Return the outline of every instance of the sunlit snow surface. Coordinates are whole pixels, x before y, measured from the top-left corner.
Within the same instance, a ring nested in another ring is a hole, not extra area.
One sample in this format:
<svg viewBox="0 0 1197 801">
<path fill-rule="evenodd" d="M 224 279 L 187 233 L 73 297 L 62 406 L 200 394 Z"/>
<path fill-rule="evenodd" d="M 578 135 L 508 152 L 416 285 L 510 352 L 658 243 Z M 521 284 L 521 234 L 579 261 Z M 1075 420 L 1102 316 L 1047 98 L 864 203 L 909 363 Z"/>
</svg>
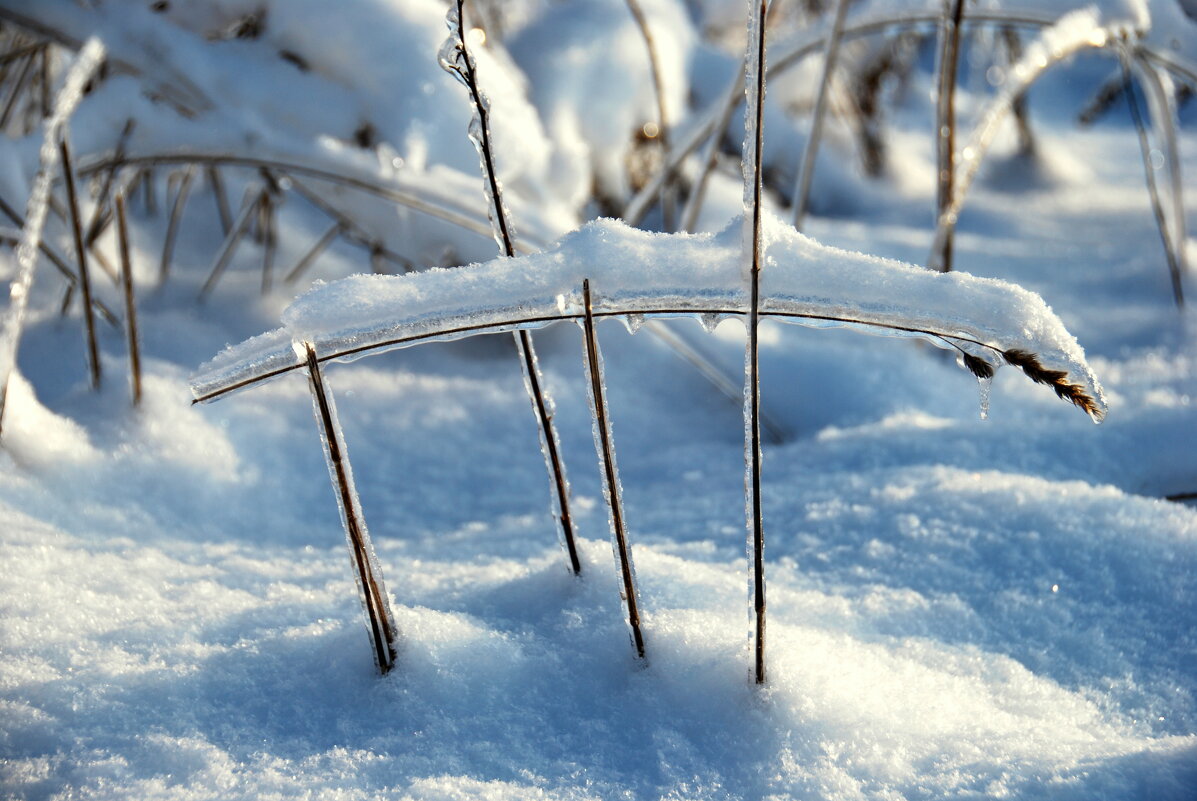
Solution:
<svg viewBox="0 0 1197 801">
<path fill-rule="evenodd" d="M 194 305 L 220 226 L 199 215 L 185 229 L 172 282 L 152 293 L 164 221 L 138 212 L 133 221 L 147 365 L 143 408 L 129 411 L 122 332 L 102 328 L 106 383 L 98 397 L 87 391 L 77 318 L 58 319 L 58 285 L 38 274 L 0 450 L 0 797 L 26 799 L 642 799 L 1192 799 L 1197 782 L 1197 511 L 1161 496 L 1197 490 L 1197 333 L 1191 312 L 1175 312 L 1131 128 L 1125 118 L 1079 133 L 1069 116 L 1088 94 L 1056 82 L 1031 99 L 1042 161 L 1026 165 L 996 147 L 961 216 L 956 258 L 961 270 L 1022 285 L 1039 294 L 1079 340 L 1111 406 L 1101 427 L 1009 368 L 995 376 L 989 422 L 978 421 L 977 381 L 938 351 L 909 341 L 768 324 L 762 327 L 763 406 L 789 433 L 785 444 L 765 446 L 764 483 L 769 591 L 769 686 L 749 684 L 740 411 L 650 335 L 599 324 L 650 664 L 639 670 L 626 634 L 591 439 L 579 330 L 568 323 L 535 334 L 553 396 L 582 539 L 583 579 L 570 577 L 555 534 L 535 428 L 508 336 L 435 343 L 328 368 L 364 508 L 403 634 L 396 671 L 376 677 L 304 378 L 298 373 L 207 407 L 189 406 L 188 375 L 220 348 L 277 326 L 289 296 L 257 300 L 259 248 L 247 244 L 206 306 Z M 879 183 L 866 218 L 811 218 L 808 233 L 827 245 L 919 263 L 929 252 L 932 195 L 893 196 Z M 736 374 L 743 349 L 741 325 L 727 321 L 712 336 L 691 320 L 668 323 Z M 278 262 L 293 263 L 322 229 L 295 211 Z M 711 228 L 721 230 L 740 204 L 739 180 L 712 184 Z M 910 164 L 928 164 L 927 105 L 915 106 Z M 335 250 L 320 269 L 326 279 L 362 267 L 359 253 Z M 1197 145 L 1186 127 L 1180 148 L 1192 174 Z"/>
</svg>

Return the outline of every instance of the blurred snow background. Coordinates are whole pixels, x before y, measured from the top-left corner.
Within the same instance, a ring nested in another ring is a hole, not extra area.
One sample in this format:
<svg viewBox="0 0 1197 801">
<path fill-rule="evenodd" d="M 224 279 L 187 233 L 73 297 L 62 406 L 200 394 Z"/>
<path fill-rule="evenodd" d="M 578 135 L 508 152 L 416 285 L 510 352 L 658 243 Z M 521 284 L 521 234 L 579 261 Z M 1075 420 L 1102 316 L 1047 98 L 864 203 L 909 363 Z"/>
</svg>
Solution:
<svg viewBox="0 0 1197 801">
<path fill-rule="evenodd" d="M 979 421 L 976 379 L 930 349 L 849 331 L 762 328 L 764 408 L 789 434 L 764 454 L 770 622 L 770 685 L 759 691 L 747 680 L 741 412 L 655 337 L 600 326 L 650 661 L 638 670 L 626 637 L 592 444 L 577 329 L 563 325 L 536 335 L 568 463 L 583 546 L 584 577 L 570 577 L 556 540 L 533 422 L 508 337 L 430 345 L 329 368 L 366 512 L 403 634 L 397 670 L 375 676 L 304 381 L 295 376 L 206 407 L 189 407 L 188 374 L 224 346 L 272 328 L 301 283 L 259 294 L 262 246 L 248 239 L 206 303 L 194 300 L 223 237 L 210 184 L 196 177 L 169 280 L 158 286 L 170 165 L 156 170 L 157 214 L 133 203 L 134 255 L 146 365 L 143 405 L 129 408 L 123 333 L 101 326 L 105 386 L 88 390 L 77 306 L 60 318 L 61 280 L 42 263 L 5 418 L 0 476 L 0 795 L 16 798 L 827 798 L 1193 799 L 1197 782 L 1197 515 L 1192 504 L 1162 498 L 1197 491 L 1197 335 L 1191 311 L 1176 310 L 1125 97 L 1085 128 L 1075 118 L 1119 69 L 1108 53 L 1090 53 L 1056 68 L 1028 95 L 1034 154 L 1020 153 L 1014 125 L 1002 134 L 959 220 L 957 269 L 1015 282 L 1040 294 L 1080 340 L 1110 399 L 1101 427 L 1008 369 L 995 378 L 989 421 Z M 312 180 L 317 196 L 354 220 L 362 237 L 424 266 L 492 258 L 465 93 L 436 63 L 446 7 L 435 0 L 356 0 L 335 10 L 318 2 L 4 0 L 0 20 L 36 21 L 68 43 L 98 34 L 122 64 L 85 99 L 70 128 L 81 169 L 110 153 L 130 116 L 129 155 L 217 153 L 308 164 L 454 207 L 483 224 L 481 235 L 365 194 Z M 523 242 L 537 248 L 597 214 L 619 214 L 661 157 L 646 129 L 657 115 L 642 39 L 623 1 L 475 2 L 479 67 L 492 103 L 500 170 Z M 841 58 L 861 75 L 884 54 L 875 158 L 846 98 L 823 143 L 806 231 L 824 243 L 919 264 L 927 261 L 934 197 L 932 34 L 900 41 L 856 40 Z M 732 82 L 743 42 L 741 2 L 641 0 L 662 54 L 674 140 L 682 140 Z M 820 69 L 815 57 L 770 83 L 766 138 L 771 203 L 785 211 Z M 962 60 L 960 114 L 966 131 L 1002 79 L 1000 43 L 980 31 Z M 17 115 L 0 144 L 0 197 L 23 210 L 41 133 Z M 698 227 L 715 232 L 739 211 L 738 148 L 743 124 L 732 118 Z M 278 217 L 278 269 L 295 264 L 329 223 L 323 212 L 289 191 Z M 1180 60 L 1197 48 L 1191 5 L 1158 0 L 1150 39 Z M 734 376 L 742 369 L 742 326 L 670 325 Z M 370 270 L 367 250 L 342 239 L 322 255 L 304 281 Z M 799 41 L 817 3 L 779 5 L 773 42 Z M 1192 103 L 1179 96 L 1182 165 L 1197 169 Z M 233 203 L 259 176 L 245 166 L 222 172 Z M 71 253 L 65 226 L 48 231 L 59 252 Z M 116 288 L 100 275 L 100 297 L 118 307 Z M 55 76 L 72 56 L 54 49 Z M 1099 3 L 1108 16 L 1136 5 Z"/>
</svg>

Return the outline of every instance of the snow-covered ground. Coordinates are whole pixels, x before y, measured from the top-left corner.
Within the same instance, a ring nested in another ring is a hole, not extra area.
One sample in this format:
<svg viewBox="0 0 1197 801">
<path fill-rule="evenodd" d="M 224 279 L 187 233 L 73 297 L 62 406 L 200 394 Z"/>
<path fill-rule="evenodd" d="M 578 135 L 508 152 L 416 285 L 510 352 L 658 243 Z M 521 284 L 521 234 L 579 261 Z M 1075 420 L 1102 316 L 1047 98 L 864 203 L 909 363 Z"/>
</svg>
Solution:
<svg viewBox="0 0 1197 801">
<path fill-rule="evenodd" d="M 768 684 L 752 685 L 747 640 L 742 411 L 653 335 L 606 321 L 599 328 L 649 659 L 641 665 L 630 647 L 595 456 L 578 326 L 563 323 L 535 333 L 572 486 L 584 573 L 574 578 L 558 543 L 537 435 L 510 335 L 429 344 L 328 367 L 358 488 L 401 632 L 396 670 L 377 676 L 304 378 L 295 374 L 205 406 L 190 406 L 189 377 L 222 347 L 276 327 L 295 287 L 259 296 L 261 246 L 244 242 L 223 281 L 203 304 L 194 301 L 221 237 L 209 188 L 197 182 L 168 283 L 155 290 L 165 219 L 132 205 L 145 368 L 143 405 L 130 409 L 123 333 L 102 325 L 104 388 L 88 389 L 78 313 L 59 318 L 57 277 L 42 265 L 9 397 L 0 452 L 0 796 L 17 798 L 778 799 L 1194 799 L 1197 790 L 1197 508 L 1163 498 L 1197 491 L 1197 320 L 1176 309 L 1129 116 L 1120 104 L 1092 128 L 1077 128 L 1074 116 L 1117 62 L 1082 56 L 1031 92 L 1036 158 L 1012 156 L 1013 135 L 1000 138 L 958 222 L 956 269 L 1016 283 L 1041 295 L 1078 340 L 1110 403 L 1101 426 L 1010 367 L 994 377 L 988 420 L 980 420 L 977 380 L 942 351 L 910 339 L 762 324 L 763 410 L 787 435 L 765 447 L 764 488 L 769 616 Z M 927 73 L 917 73 L 911 99 L 892 109 L 891 177 L 874 183 L 854 175 L 850 154 L 824 176 L 806 232 L 827 245 L 923 264 L 929 256 L 933 195 Z M 528 53 L 495 51 L 521 114 L 542 115 L 554 151 L 509 172 L 516 211 L 552 201 L 546 229 L 595 210 L 578 197 L 577 171 L 593 169 L 617 195 L 623 156 L 569 131 L 595 111 Z M 411 122 L 429 110 L 379 109 L 381 135 L 463 175 L 475 166 L 456 84 L 432 70 L 420 75 L 455 104 L 436 111 L 434 137 Z M 743 366 L 744 326 L 727 320 L 711 334 L 691 320 L 665 322 L 736 378 Z M 287 201 L 277 264 L 293 265 L 327 224 L 300 201 Z M 715 175 L 703 224 L 715 232 L 741 210 L 738 177 Z M 544 41 L 544 23 L 569 8 L 525 2 L 512 42 Z M 312 273 L 329 279 L 367 269 L 361 250 L 335 245 Z M 692 81 L 721 64 L 688 30 L 675 39 Z M 5 158 L 31 176 L 39 134 L 6 148 Z M 1182 163 L 1197 171 L 1192 108 L 1182 109 Z M 118 115 L 85 99 L 72 136 Z M 382 1 L 411 27 L 437 2 Z M 485 237 L 459 241 L 459 255 L 487 259 Z M 421 253 L 441 234 L 407 219 Z M 116 78 L 98 96 L 120 99 L 133 79 Z M 343 102 L 385 97 L 381 84 Z M 962 115 L 984 106 L 967 96 Z M 242 107 L 246 128 L 263 124 Z M 64 230 L 50 236 L 68 254 Z"/>
</svg>

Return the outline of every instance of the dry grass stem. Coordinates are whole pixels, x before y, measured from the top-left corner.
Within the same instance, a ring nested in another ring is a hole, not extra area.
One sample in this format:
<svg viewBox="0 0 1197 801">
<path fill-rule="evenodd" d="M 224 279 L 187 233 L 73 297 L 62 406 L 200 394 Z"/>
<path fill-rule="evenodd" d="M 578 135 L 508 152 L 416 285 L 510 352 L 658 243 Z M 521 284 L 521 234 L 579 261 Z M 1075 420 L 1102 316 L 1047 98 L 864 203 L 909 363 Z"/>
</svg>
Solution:
<svg viewBox="0 0 1197 801">
<path fill-rule="evenodd" d="M 62 167 L 66 188 L 70 217 L 71 230 L 75 244 L 78 268 L 79 283 L 82 300 L 90 381 L 93 389 L 100 389 L 102 377 L 102 370 L 95 327 L 90 279 L 87 262 L 87 249 L 84 243 L 82 226 L 70 150 L 65 135 L 59 142 Z"/>
<path fill-rule="evenodd" d="M 376 665 L 383 675 L 394 667 L 396 656 L 394 647 L 396 632 L 381 573 L 371 556 L 373 551 L 360 506 L 332 397 L 327 390 L 313 345 L 304 343 L 306 369 L 324 449 L 350 547 L 350 553 L 373 646 Z"/>
<path fill-rule="evenodd" d="M 827 107 L 829 91 L 840 47 L 849 0 L 836 0 L 835 14 L 824 52 L 823 66 L 813 111 L 811 125 L 798 172 L 793 204 L 793 226 L 801 231 L 808 208 L 810 190 Z"/>
<path fill-rule="evenodd" d="M 762 204 L 763 154 L 763 114 L 766 76 L 766 0 L 758 0 L 750 12 L 756 15 L 755 23 L 748 28 L 757 32 L 756 41 L 749 40 L 746 61 L 755 64 L 755 85 L 750 87 L 748 112 L 746 118 L 749 128 L 746 142 L 753 139 L 752 163 L 745 165 L 745 180 L 751 182 L 744 195 L 751 205 L 750 293 L 747 326 L 748 340 L 746 349 L 745 388 L 745 412 L 748 423 L 745 442 L 747 467 L 746 508 L 751 545 L 752 599 L 755 628 L 753 637 L 754 651 L 754 680 L 759 685 L 766 681 L 765 644 L 766 611 L 764 560 L 764 539 L 761 486 L 761 440 L 759 362 L 759 338 Z"/>
<path fill-rule="evenodd" d="M 142 392 L 140 351 L 135 297 L 133 284 L 125 201 L 125 195 L 122 190 L 115 195 L 114 200 L 117 236 L 121 270 L 121 280 L 125 309 L 125 326 L 130 365 L 130 374 L 132 401 L 134 406 L 139 405 Z"/>
<path fill-rule="evenodd" d="M 231 231 L 225 238 L 215 258 L 212 268 L 199 293 L 201 299 L 205 297 L 212 291 L 230 262 L 242 237 L 246 232 L 264 193 L 259 187 L 251 186 L 246 189 L 241 209 Z"/>
<path fill-rule="evenodd" d="M 622 589 L 621 594 L 625 602 L 634 645 L 638 658 L 645 659 L 645 645 L 640 623 L 639 606 L 620 493 L 620 484 L 607 410 L 602 362 L 596 335 L 589 279 L 583 281 L 584 314 L 583 319 L 585 361 L 589 384 L 592 415 L 594 419 L 595 444 L 602 472 L 604 494 L 607 504 L 618 560 Z"/>
<path fill-rule="evenodd" d="M 180 178 L 177 190 L 172 205 L 164 240 L 158 280 L 160 285 L 165 282 L 169 274 L 177 237 L 183 214 L 190 192 L 190 188 L 194 178 L 196 168 L 192 165 L 188 165 Z M 152 182 L 152 176 L 146 179 L 147 193 Z M 114 159 L 113 164 L 123 163 L 118 159 Z M 147 199 L 147 208 L 149 203 Z"/>
</svg>

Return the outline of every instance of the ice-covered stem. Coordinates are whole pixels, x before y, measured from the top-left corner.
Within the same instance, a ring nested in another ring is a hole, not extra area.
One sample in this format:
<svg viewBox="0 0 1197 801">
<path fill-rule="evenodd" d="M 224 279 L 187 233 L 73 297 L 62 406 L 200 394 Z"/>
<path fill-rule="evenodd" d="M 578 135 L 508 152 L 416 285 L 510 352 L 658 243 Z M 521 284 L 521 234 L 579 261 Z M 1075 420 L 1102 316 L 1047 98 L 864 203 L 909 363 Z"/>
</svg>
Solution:
<svg viewBox="0 0 1197 801">
<path fill-rule="evenodd" d="M 952 201 L 954 176 L 955 134 L 955 99 L 964 4 L 964 0 L 945 0 L 940 32 L 940 39 L 936 112 L 937 196 L 937 219 L 941 218 Z M 939 270 L 946 272 L 952 269 L 953 238 L 950 231 L 938 244 L 939 248 L 937 255 Z"/>
<path fill-rule="evenodd" d="M 9 288 L 11 302 L 0 332 L 0 428 L 2 424 L 9 379 L 14 366 L 31 289 L 54 177 L 58 169 L 61 156 L 59 146 L 67 121 L 82 98 L 83 88 L 103 62 L 106 53 L 101 42 L 93 38 L 86 43 L 68 72 L 63 86 L 55 100 L 54 112 L 47 123 L 40 152 L 40 164 L 28 201 L 21 241 L 17 249 L 18 275 Z"/>
<path fill-rule="evenodd" d="M 1120 61 L 1127 83 L 1126 96 L 1136 123 L 1147 183 L 1158 228 L 1165 247 L 1175 301 L 1178 308 L 1184 308 L 1182 275 L 1187 272 L 1186 242 L 1187 238 L 1179 151 L 1176 130 L 1178 124 L 1173 93 L 1163 77 L 1141 58 L 1132 59 L 1123 47 Z M 1145 126 L 1130 84 L 1130 76 L 1132 68 L 1146 96 L 1154 127 L 1165 151 L 1169 174 L 1169 184 L 1171 204 L 1171 220 L 1167 221 L 1163 203 L 1160 197 Z"/>
<path fill-rule="evenodd" d="M 491 138 L 489 101 L 478 85 L 475 61 L 467 46 L 464 25 L 464 0 L 451 0 L 446 22 L 450 33 L 439 53 L 441 67 L 457 78 L 468 90 L 473 113 L 469 128 L 469 136 L 479 154 L 488 203 L 488 210 L 495 240 L 507 257 L 515 256 L 514 236 L 503 200 L 501 184 L 498 178 Z"/>
<path fill-rule="evenodd" d="M 812 116 L 812 121 L 797 179 L 793 205 L 793 226 L 801 231 L 808 208 L 810 190 L 827 107 L 830 85 L 838 56 L 848 4 L 848 0 L 837 0 L 831 32 L 827 38 L 824 53 L 823 68 Z"/>
<path fill-rule="evenodd" d="M 159 285 L 164 284 L 169 274 L 179 227 L 186 204 L 189 197 L 191 184 L 194 179 L 195 171 L 195 165 L 188 165 L 180 180 L 172 206 L 165 235 L 159 270 Z M 147 179 L 147 186 L 153 182 Z"/>
<path fill-rule="evenodd" d="M 469 136 L 479 154 L 493 235 L 503 255 L 510 258 L 516 255 L 514 236 L 502 195 L 494 158 L 489 121 L 489 102 L 478 85 L 475 61 L 467 46 L 464 25 L 464 0 L 451 0 L 446 22 L 450 34 L 438 53 L 441 67 L 457 78 L 468 90 L 473 113 L 469 128 Z M 560 526 L 562 543 L 567 552 L 573 574 L 581 574 L 581 565 L 577 550 L 569 504 L 569 486 L 560 452 L 559 440 L 553 420 L 553 401 L 546 392 L 531 334 L 523 329 L 514 334 L 527 391 L 537 420 L 541 448 L 550 477 L 554 514 Z"/>
<path fill-rule="evenodd" d="M 621 499 L 621 489 L 606 402 L 602 360 L 597 341 L 589 279 L 583 280 L 583 305 L 584 355 L 588 378 L 595 445 L 602 471 L 604 496 L 607 502 L 615 552 L 622 585 L 621 595 L 625 601 L 633 643 L 639 658 L 645 659 L 645 646 L 640 624 L 638 597 L 635 584 L 635 573 L 626 532 Z"/>
<path fill-rule="evenodd" d="M 94 320 L 91 286 L 87 260 L 87 248 L 85 242 L 70 149 L 65 134 L 59 141 L 61 166 L 65 182 L 71 230 L 76 253 L 80 288 L 81 292 L 90 381 L 93 389 L 100 389 L 102 372 Z"/>
<path fill-rule="evenodd" d="M 346 533 L 356 580 L 373 647 L 376 664 L 381 673 L 386 674 L 394 665 L 396 631 L 383 580 L 363 516 L 334 403 L 323 378 L 315 350 L 311 344 L 296 342 L 296 353 L 305 361 L 315 414 L 330 475 Z"/>
<path fill-rule="evenodd" d="M 118 246 L 120 261 L 120 275 L 125 307 L 125 325 L 130 364 L 130 375 L 132 402 L 134 406 L 138 406 L 142 395 L 141 376 L 141 365 L 135 297 L 132 279 L 132 268 L 128 242 L 128 232 L 125 199 L 125 188 L 116 193 L 114 200 Z"/>
<path fill-rule="evenodd" d="M 1096 11 L 1090 8 L 1074 11 L 1060 18 L 1055 25 L 1045 29 L 1028 47 L 1018 62 L 1011 66 L 1003 88 L 980 115 L 980 120 L 962 151 L 959 169 L 953 169 L 948 205 L 940 209 L 935 236 L 928 265 L 943 272 L 950 268 L 950 262 L 944 262 L 945 252 L 950 259 L 950 243 L 958 217 L 972 184 L 1002 122 L 1029 87 L 1053 66 L 1085 49 L 1109 47 L 1112 42 L 1133 34 L 1121 22 L 1103 28 Z"/>
<path fill-rule="evenodd" d="M 213 290 L 232 258 L 241 239 L 248 229 L 251 221 L 266 193 L 264 189 L 252 185 L 246 189 L 241 209 L 232 229 L 226 237 L 216 255 L 213 266 L 199 293 L 199 297 L 203 299 Z"/>
<path fill-rule="evenodd" d="M 658 115 L 658 126 L 657 139 L 662 155 L 662 163 L 667 171 L 660 189 L 664 230 L 673 231 L 673 206 L 670 183 L 671 172 L 668 168 L 670 149 L 670 124 L 666 108 L 664 84 L 653 36 L 642 8 L 637 0 L 624 0 L 636 24 L 645 43 Z"/>
<path fill-rule="evenodd" d="M 765 90 L 765 49 L 767 0 L 751 0 L 745 65 L 746 109 L 746 132 L 743 151 L 745 222 L 744 242 L 749 298 L 744 392 L 747 542 L 752 575 L 750 599 L 753 624 L 754 679 L 757 684 L 765 683 L 765 610 L 764 541 L 761 486 L 761 438 L 758 327 L 759 329 L 762 211 L 763 106 Z"/>
</svg>

